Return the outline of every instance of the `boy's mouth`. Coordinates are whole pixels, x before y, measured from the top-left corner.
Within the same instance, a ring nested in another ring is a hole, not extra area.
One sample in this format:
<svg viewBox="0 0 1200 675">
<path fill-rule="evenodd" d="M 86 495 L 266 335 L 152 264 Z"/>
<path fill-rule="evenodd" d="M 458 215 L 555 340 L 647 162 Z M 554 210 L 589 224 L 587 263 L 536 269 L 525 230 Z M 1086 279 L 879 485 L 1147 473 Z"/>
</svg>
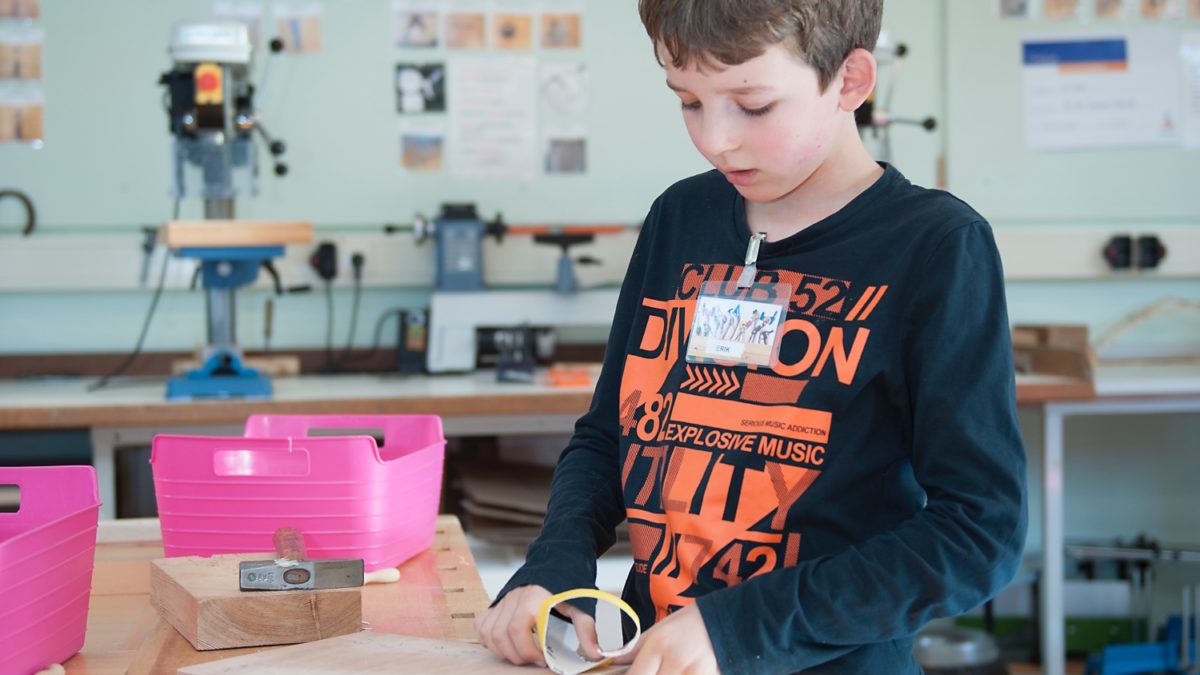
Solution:
<svg viewBox="0 0 1200 675">
<path fill-rule="evenodd" d="M 745 170 L 723 170 L 722 172 L 731 184 L 741 186 L 751 184 L 757 175 L 758 170 L 754 169 L 747 169 Z"/>
</svg>

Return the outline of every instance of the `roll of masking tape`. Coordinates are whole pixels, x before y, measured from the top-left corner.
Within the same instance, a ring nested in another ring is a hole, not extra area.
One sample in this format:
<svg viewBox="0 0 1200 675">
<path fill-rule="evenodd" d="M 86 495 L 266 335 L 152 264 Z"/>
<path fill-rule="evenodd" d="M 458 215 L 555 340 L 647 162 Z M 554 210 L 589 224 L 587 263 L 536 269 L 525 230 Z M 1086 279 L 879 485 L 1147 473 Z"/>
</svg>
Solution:
<svg viewBox="0 0 1200 675">
<path fill-rule="evenodd" d="M 537 618 L 537 636 L 547 665 L 552 671 L 561 675 L 576 675 L 605 665 L 613 658 L 631 652 L 640 637 L 641 627 L 637 613 L 622 599 L 609 593 L 593 589 L 575 589 L 553 595 L 545 600 L 540 607 Z M 553 608 L 563 602 L 580 598 L 589 598 L 597 600 L 595 619 L 597 639 L 603 659 L 592 661 L 584 654 L 572 623 L 553 615 Z M 627 643 L 624 639 L 622 615 L 629 616 L 635 627 L 635 633 Z"/>
</svg>

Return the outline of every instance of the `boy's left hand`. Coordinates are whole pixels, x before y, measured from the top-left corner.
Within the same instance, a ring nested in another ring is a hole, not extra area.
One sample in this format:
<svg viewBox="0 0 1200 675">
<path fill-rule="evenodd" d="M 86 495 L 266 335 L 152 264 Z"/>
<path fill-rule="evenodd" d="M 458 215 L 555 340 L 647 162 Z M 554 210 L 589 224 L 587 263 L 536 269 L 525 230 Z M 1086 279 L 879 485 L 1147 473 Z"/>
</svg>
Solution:
<svg viewBox="0 0 1200 675">
<path fill-rule="evenodd" d="M 633 651 L 614 660 L 618 664 L 632 664 L 625 675 L 655 675 L 660 674 L 701 675 L 718 674 L 719 670 L 711 642 L 701 614 L 697 606 L 693 604 L 671 614 L 644 633 Z"/>
</svg>

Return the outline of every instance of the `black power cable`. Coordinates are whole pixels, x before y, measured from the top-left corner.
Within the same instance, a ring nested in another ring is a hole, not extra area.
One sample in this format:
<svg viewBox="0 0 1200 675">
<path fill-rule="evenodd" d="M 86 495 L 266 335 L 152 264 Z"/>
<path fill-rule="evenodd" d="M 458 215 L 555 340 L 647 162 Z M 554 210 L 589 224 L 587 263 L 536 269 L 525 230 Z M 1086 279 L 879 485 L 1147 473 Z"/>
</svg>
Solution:
<svg viewBox="0 0 1200 675">
<path fill-rule="evenodd" d="M 36 215 L 36 211 L 32 201 L 26 194 L 17 190 L 9 189 L 0 189 L 0 199 L 7 197 L 12 197 L 21 203 L 26 213 L 26 223 L 22 231 L 22 236 L 28 236 L 32 234 L 37 224 Z"/>
<path fill-rule="evenodd" d="M 166 273 L 172 250 L 168 248 L 165 250 L 155 290 L 138 338 L 133 351 L 127 356 L 125 360 L 109 373 L 87 387 L 87 391 L 96 391 L 105 387 L 115 378 L 123 374 L 134 362 L 140 354 L 159 301 L 164 290 Z M 172 220 L 177 220 L 179 216 L 180 202 L 178 197 L 174 202 Z"/>
</svg>

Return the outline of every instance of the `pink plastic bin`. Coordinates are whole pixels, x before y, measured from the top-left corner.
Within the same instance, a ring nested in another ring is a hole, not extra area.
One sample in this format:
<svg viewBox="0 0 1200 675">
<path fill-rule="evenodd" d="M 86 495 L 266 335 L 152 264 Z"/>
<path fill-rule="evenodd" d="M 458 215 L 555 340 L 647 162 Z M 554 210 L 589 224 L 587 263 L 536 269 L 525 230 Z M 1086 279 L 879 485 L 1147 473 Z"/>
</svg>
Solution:
<svg viewBox="0 0 1200 675">
<path fill-rule="evenodd" d="M 50 467 L 0 467 L 0 485 L 17 485 L 20 489 L 18 510 L 14 513 L 0 513 L 0 673 L 7 675 L 26 675 L 67 660 L 81 649 L 85 638 L 94 559 L 99 503 L 95 470 L 90 466 L 58 466 Z"/>
<path fill-rule="evenodd" d="M 258 415 L 248 418 L 243 437 L 159 435 L 154 438 L 151 461 L 165 552 L 167 557 L 273 551 L 273 532 L 284 525 L 301 530 L 309 558 L 363 558 L 366 571 L 396 566 L 429 547 L 434 536 L 440 496 L 445 442 L 440 417 L 428 415 L 379 415 L 345 416 Z M 373 436 L 360 434 L 383 431 L 384 445 L 378 446 Z M 340 431 L 348 435 L 323 435 Z"/>
</svg>

